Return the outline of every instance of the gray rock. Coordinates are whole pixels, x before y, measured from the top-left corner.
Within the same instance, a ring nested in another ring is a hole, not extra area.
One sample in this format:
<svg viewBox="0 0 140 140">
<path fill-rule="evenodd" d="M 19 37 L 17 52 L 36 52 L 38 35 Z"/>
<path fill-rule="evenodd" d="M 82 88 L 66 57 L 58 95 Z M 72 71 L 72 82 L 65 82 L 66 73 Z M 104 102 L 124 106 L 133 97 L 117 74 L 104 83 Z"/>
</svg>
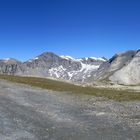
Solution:
<svg viewBox="0 0 140 140">
<path fill-rule="evenodd" d="M 2 74 L 15 75 L 24 76 L 28 76 L 45 77 L 54 78 L 62 80 L 82 81 L 84 81 L 87 77 L 92 76 L 89 74 L 93 71 L 97 70 L 100 65 L 106 60 L 102 58 L 103 59 L 89 58 L 75 59 L 68 56 L 59 56 L 51 52 L 46 52 L 38 56 L 23 63 L 20 62 L 16 60 L 10 59 L 7 60 L 9 61 L 0 61 L 0 73 Z"/>
<path fill-rule="evenodd" d="M 116 54 L 110 59 L 101 65 L 97 71 L 95 71 L 97 72 L 93 74 L 93 79 L 96 80 L 101 80 L 102 78 L 102 80 L 106 79 L 105 80 L 109 78 L 113 73 L 121 69 L 126 65 L 130 63 L 130 62 L 133 58 L 136 55 L 137 51 L 135 51 L 131 50 L 133 51 L 128 51 L 123 53 L 117 54 Z"/>
<path fill-rule="evenodd" d="M 118 54 L 114 55 L 111 59 L 107 60 L 106 58 L 96 58 L 92 57 L 77 59 L 73 58 L 69 56 L 59 56 L 51 52 L 46 52 L 38 56 L 23 63 L 17 60 L 11 58 L 9 59 L 1 59 L 0 62 L 0 74 L 14 75 L 25 76 L 30 76 L 48 78 L 53 78 L 61 80 L 66 80 L 83 83 L 89 83 L 97 81 L 110 81 L 117 84 L 132 85 L 140 84 L 140 50 L 131 50 L 123 53 Z"/>
<path fill-rule="evenodd" d="M 110 77 L 108 78 L 112 81 L 119 84 L 130 85 L 135 85 L 140 84 L 140 51 L 137 51 L 135 55 L 132 57 L 131 61 L 129 61 L 126 63 L 125 64 L 123 68 L 117 71 Z"/>
</svg>

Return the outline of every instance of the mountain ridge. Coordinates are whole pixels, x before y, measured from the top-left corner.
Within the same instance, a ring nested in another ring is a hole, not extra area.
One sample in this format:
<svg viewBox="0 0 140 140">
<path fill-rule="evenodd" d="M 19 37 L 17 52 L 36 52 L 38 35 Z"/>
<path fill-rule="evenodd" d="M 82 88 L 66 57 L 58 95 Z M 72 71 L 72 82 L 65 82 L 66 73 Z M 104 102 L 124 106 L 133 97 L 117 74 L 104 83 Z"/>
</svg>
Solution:
<svg viewBox="0 0 140 140">
<path fill-rule="evenodd" d="M 70 56 L 59 56 L 52 52 L 45 52 L 35 57 L 24 62 L 21 62 L 13 58 L 1 59 L 0 60 L 0 74 L 14 75 L 23 76 L 28 76 L 48 78 L 52 78 L 60 80 L 64 80 L 79 83 L 91 83 L 97 81 L 102 81 L 104 80 L 109 81 L 115 84 L 133 85 L 138 84 L 140 83 L 140 74 L 139 70 L 140 66 L 140 50 L 130 50 L 125 52 L 116 54 L 111 58 L 108 61 L 105 57 L 99 58 L 92 57 L 78 58 L 74 58 Z"/>
</svg>

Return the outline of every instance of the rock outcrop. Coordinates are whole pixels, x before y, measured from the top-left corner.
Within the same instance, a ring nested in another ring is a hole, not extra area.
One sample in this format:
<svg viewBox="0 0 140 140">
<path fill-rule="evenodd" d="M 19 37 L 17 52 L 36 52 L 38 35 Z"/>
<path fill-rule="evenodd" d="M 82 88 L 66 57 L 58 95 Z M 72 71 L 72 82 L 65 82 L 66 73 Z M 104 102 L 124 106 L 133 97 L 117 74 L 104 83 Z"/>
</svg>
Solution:
<svg viewBox="0 0 140 140">
<path fill-rule="evenodd" d="M 136 51 L 134 55 L 132 55 L 131 59 L 126 62 L 122 68 L 117 71 L 111 76 L 108 78 L 112 81 L 119 84 L 130 85 L 135 85 L 140 84 L 140 50 Z"/>
</svg>

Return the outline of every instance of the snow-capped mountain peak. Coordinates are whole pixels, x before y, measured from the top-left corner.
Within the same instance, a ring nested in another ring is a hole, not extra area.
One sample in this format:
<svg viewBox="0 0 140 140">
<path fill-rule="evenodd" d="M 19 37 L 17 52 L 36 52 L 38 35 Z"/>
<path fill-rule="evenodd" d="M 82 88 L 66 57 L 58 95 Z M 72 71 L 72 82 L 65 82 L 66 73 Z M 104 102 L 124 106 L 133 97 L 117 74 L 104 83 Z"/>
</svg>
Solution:
<svg viewBox="0 0 140 140">
<path fill-rule="evenodd" d="M 6 73 L 10 74 L 11 72 L 18 75 L 30 76 L 49 77 L 63 80 L 82 81 L 91 76 L 93 71 L 96 71 L 103 62 L 104 64 L 104 60 L 100 59 L 100 60 L 94 57 L 80 58 L 81 59 L 74 58 L 68 55 L 59 56 L 51 52 L 46 52 L 25 62 L 20 64 L 19 67 L 15 66 L 16 67 L 10 66 L 9 66 L 5 73 Z M 6 64 L 13 64 L 14 59 L 12 62 L 10 58 L 6 58 L 8 59 L 5 59 Z M 14 70 L 12 69 L 15 68 Z M 2 70 L 1 72 L 3 72 Z"/>
<path fill-rule="evenodd" d="M 87 60 L 92 59 L 96 61 L 106 61 L 108 60 L 104 58 L 90 57 L 78 58 L 74 58 L 70 56 L 66 55 L 67 56 L 63 55 L 59 57 L 63 58 L 61 59 L 64 59 L 76 61 L 83 61 L 84 60 L 89 61 Z"/>
<path fill-rule="evenodd" d="M 110 80 L 115 83 L 128 84 L 140 84 L 140 50 L 132 50 L 126 52 L 115 55 L 110 59 L 108 61 L 106 58 L 102 57 L 103 58 L 89 57 L 81 58 L 77 59 L 70 56 L 59 56 L 55 54 L 50 52 L 46 52 L 38 56 L 23 63 L 11 58 L 0 59 L 0 74 L 16 75 L 23 76 L 31 76 L 47 78 L 47 77 L 51 78 L 55 78 L 61 80 L 67 80 L 79 82 L 85 82 L 106 79 Z"/>
<path fill-rule="evenodd" d="M 70 56 L 66 55 L 67 56 L 61 55 L 63 56 L 59 56 L 63 59 L 70 60 L 76 60 L 76 59 Z"/>
</svg>

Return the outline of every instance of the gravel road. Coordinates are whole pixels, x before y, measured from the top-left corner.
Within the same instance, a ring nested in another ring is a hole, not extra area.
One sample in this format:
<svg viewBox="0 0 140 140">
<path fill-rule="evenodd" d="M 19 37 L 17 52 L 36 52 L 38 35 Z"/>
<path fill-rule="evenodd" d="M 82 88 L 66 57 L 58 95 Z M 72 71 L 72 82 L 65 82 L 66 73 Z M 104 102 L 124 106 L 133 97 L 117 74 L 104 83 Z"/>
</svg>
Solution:
<svg viewBox="0 0 140 140">
<path fill-rule="evenodd" d="M 89 95 L 80 95 L 67 93 L 63 93 L 45 90 L 24 85 L 16 84 L 4 81 L 0 81 L 0 140 L 140 140 L 140 101 L 130 102 L 121 102 L 121 103 L 101 98 L 99 98 Z"/>
</svg>

